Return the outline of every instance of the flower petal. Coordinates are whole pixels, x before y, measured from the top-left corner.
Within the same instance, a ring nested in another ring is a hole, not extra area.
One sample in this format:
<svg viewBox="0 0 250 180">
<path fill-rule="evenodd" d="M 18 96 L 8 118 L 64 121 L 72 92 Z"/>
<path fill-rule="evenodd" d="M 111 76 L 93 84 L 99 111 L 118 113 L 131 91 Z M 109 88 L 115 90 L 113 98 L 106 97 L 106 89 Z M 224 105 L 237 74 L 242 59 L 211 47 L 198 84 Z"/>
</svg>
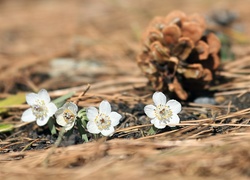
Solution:
<svg viewBox="0 0 250 180">
<path fill-rule="evenodd" d="M 28 104 L 32 106 L 32 105 L 36 104 L 36 102 L 39 98 L 40 97 L 36 94 L 34 93 L 30 93 L 26 95 L 26 99 L 27 103 Z"/>
<path fill-rule="evenodd" d="M 174 100 L 170 100 L 166 103 L 167 107 L 168 105 L 169 107 L 172 111 L 174 113 L 178 114 L 181 110 L 181 105 L 178 101 Z"/>
<path fill-rule="evenodd" d="M 148 105 L 144 107 L 144 111 L 146 115 L 150 118 L 155 118 L 155 111 L 156 107 L 153 105 Z"/>
<path fill-rule="evenodd" d="M 91 133 L 95 134 L 99 134 L 100 132 L 100 131 L 97 126 L 95 122 L 93 121 L 89 121 L 87 124 L 87 130 Z"/>
<path fill-rule="evenodd" d="M 153 95 L 153 100 L 155 105 L 157 106 L 161 104 L 164 105 L 166 104 L 166 96 L 161 92 L 155 92 Z"/>
<path fill-rule="evenodd" d="M 55 116 L 57 117 L 63 114 L 64 110 L 64 108 L 62 107 L 60 108 L 55 112 Z"/>
<path fill-rule="evenodd" d="M 87 117 L 89 120 L 90 121 L 94 121 L 94 120 L 98 114 L 98 110 L 94 107 L 89 107 L 87 110 Z"/>
<path fill-rule="evenodd" d="M 51 100 L 49 95 L 47 91 L 48 90 L 42 89 L 38 92 L 38 94 L 39 98 L 45 101 L 45 103 L 49 103 Z"/>
<path fill-rule="evenodd" d="M 33 113 L 31 108 L 30 108 L 26 110 L 25 110 L 22 115 L 21 120 L 25 122 L 31 122 L 36 120 L 36 117 Z"/>
<path fill-rule="evenodd" d="M 63 115 L 64 114 L 59 114 L 61 115 L 57 116 L 56 120 L 57 124 L 59 124 L 60 126 L 64 126 L 68 123 L 64 120 Z"/>
<path fill-rule="evenodd" d="M 111 120 L 111 125 L 113 126 L 117 126 L 119 124 L 120 120 L 122 117 L 119 113 L 115 112 L 111 112 L 109 115 L 109 116 Z"/>
<path fill-rule="evenodd" d="M 156 122 L 154 121 L 160 121 L 156 118 L 152 119 L 151 119 L 150 123 L 151 121 L 151 124 L 153 124 Z"/>
<path fill-rule="evenodd" d="M 65 129 L 67 131 L 71 129 L 72 129 L 73 125 L 74 127 L 75 122 L 74 120 L 74 122 L 66 124 Z"/>
<path fill-rule="evenodd" d="M 41 119 L 37 119 L 36 123 L 37 123 L 38 126 L 43 126 L 48 122 L 49 118 L 47 115 L 45 118 Z"/>
<path fill-rule="evenodd" d="M 177 126 L 175 125 L 170 125 L 173 124 L 179 124 L 180 120 L 179 116 L 177 114 L 173 114 L 170 120 L 170 124 L 169 122 L 168 126 L 173 127 Z"/>
<path fill-rule="evenodd" d="M 73 102 L 69 102 L 68 105 L 68 109 L 74 113 L 75 114 L 76 114 L 78 110 L 78 106 L 74 103 Z"/>
<path fill-rule="evenodd" d="M 166 124 L 161 121 L 160 122 L 157 118 L 153 118 L 155 119 L 151 120 L 151 123 L 154 124 L 155 127 L 159 129 L 164 129 L 166 126 Z"/>
<path fill-rule="evenodd" d="M 114 133 L 115 131 L 114 127 L 110 126 L 109 129 L 102 130 L 101 133 L 102 135 L 107 136 L 108 136 Z"/>
<path fill-rule="evenodd" d="M 99 108 L 100 113 L 102 113 L 108 115 L 111 113 L 111 106 L 109 102 L 105 100 L 104 100 L 100 103 Z"/>
<path fill-rule="evenodd" d="M 48 110 L 48 112 L 47 116 L 50 117 L 54 115 L 56 113 L 57 109 L 56 105 L 55 104 L 51 102 L 51 104 L 50 102 L 47 106 Z"/>
</svg>

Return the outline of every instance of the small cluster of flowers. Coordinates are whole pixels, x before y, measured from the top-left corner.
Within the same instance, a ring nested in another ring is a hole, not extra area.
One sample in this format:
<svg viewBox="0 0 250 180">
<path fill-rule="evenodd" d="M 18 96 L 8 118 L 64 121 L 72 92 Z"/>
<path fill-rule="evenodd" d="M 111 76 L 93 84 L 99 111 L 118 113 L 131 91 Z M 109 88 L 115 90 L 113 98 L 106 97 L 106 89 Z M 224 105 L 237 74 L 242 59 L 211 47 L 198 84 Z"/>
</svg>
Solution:
<svg viewBox="0 0 250 180">
<path fill-rule="evenodd" d="M 31 93 L 26 95 L 26 100 L 30 107 L 29 109 L 25 110 L 21 118 L 21 120 L 25 122 L 29 122 L 36 121 L 38 126 L 42 126 L 46 124 L 49 120 L 49 118 L 55 115 L 57 124 L 64 127 L 66 131 L 72 129 L 74 125 L 77 118 L 78 107 L 75 103 L 71 102 L 66 102 L 63 106 L 58 109 L 54 103 L 52 102 L 48 93 L 44 88 L 37 93 Z M 172 127 L 178 125 L 180 120 L 177 114 L 181 111 L 181 104 L 175 100 L 169 100 L 168 102 L 166 96 L 161 92 L 155 92 L 153 95 L 153 99 L 154 105 L 149 105 L 145 106 L 144 111 L 147 116 L 151 119 L 151 122 L 156 128 L 161 129 L 165 128 L 167 125 Z M 88 131 L 93 134 L 97 134 L 101 133 L 102 135 L 107 136 L 112 135 L 115 131 L 114 127 L 118 125 L 122 117 L 120 114 L 111 110 L 111 106 L 109 102 L 103 99 L 99 106 L 99 110 L 94 107 L 90 107 L 86 110 L 88 121 L 86 127 Z"/>
</svg>

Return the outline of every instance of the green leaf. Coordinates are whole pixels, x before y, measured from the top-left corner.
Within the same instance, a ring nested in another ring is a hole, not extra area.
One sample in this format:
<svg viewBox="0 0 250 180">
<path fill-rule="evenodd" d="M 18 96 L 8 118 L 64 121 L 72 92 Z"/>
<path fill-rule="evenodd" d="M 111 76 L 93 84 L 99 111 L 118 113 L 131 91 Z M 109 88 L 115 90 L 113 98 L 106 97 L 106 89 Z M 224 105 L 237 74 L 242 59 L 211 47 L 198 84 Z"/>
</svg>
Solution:
<svg viewBox="0 0 250 180">
<path fill-rule="evenodd" d="M 64 136 L 65 135 L 68 139 L 73 133 L 73 129 L 75 128 L 73 128 L 67 131 L 65 130 Z M 64 126 L 63 128 L 65 128 Z"/>
<path fill-rule="evenodd" d="M 14 129 L 14 125 L 10 124 L 0 124 L 0 133 L 12 131 Z"/>
<path fill-rule="evenodd" d="M 12 95 L 3 100 L 0 101 L 0 115 L 1 113 L 5 113 L 9 110 L 8 109 L 3 107 L 7 106 L 16 105 L 23 104 L 25 101 L 25 93 L 19 93 L 15 95 Z"/>
<path fill-rule="evenodd" d="M 88 142 L 88 139 L 87 134 L 80 134 L 82 135 L 82 139 L 86 142 Z"/>
<path fill-rule="evenodd" d="M 81 135 L 81 138 L 86 142 L 88 142 L 87 132 L 83 127 L 81 122 L 83 122 L 78 120 L 77 123 L 78 130 Z"/>
<path fill-rule="evenodd" d="M 157 129 L 153 126 L 152 125 L 148 132 L 148 135 L 155 135 L 157 130 Z"/>
<path fill-rule="evenodd" d="M 48 122 L 48 126 L 52 135 L 58 134 L 57 133 L 55 125 L 54 120 L 54 119 L 50 118 Z"/>
<path fill-rule="evenodd" d="M 73 92 L 69 92 L 71 93 L 67 93 L 67 94 L 60 97 L 52 101 L 57 107 L 61 107 L 65 102 L 66 100 L 72 97 L 75 93 Z"/>
<path fill-rule="evenodd" d="M 86 110 L 87 109 L 83 108 L 78 112 L 78 115 L 77 115 L 80 119 L 81 123 L 84 128 L 86 128 L 86 127 L 88 120 L 86 112 Z"/>
<path fill-rule="evenodd" d="M 81 119 L 87 119 L 86 110 L 85 108 L 81 108 L 83 109 L 79 110 L 77 116 Z"/>
</svg>

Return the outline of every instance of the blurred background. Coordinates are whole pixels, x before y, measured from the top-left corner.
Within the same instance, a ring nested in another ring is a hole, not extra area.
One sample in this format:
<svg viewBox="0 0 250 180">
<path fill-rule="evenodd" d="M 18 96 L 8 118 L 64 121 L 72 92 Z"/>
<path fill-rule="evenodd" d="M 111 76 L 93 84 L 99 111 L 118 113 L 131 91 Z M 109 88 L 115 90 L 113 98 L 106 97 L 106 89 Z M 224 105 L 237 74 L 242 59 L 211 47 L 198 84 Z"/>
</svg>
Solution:
<svg viewBox="0 0 250 180">
<path fill-rule="evenodd" d="M 250 30 L 249 21 L 250 14 L 248 5 L 250 1 L 246 0 L 235 1 L 231 0 L 223 0 L 219 1 L 213 0 L 157 0 L 153 1 L 147 0 L 140 1 L 124 0 L 22 0 L 0 0 L 0 91 L 3 93 L 14 93 L 19 91 L 36 90 L 43 88 L 51 90 L 76 86 L 108 79 L 115 79 L 120 76 L 125 77 L 141 77 L 141 73 L 136 63 L 136 58 L 141 47 L 140 41 L 142 33 L 144 32 L 149 22 L 156 16 L 164 16 L 173 10 L 181 10 L 188 14 L 196 12 L 208 17 L 215 12 L 217 17 L 223 9 L 231 12 L 226 15 L 226 20 L 222 12 L 222 17 L 230 27 L 232 21 L 240 22 L 234 27 L 241 33 L 235 37 L 236 41 L 242 44 L 247 44 Z M 241 46 L 239 51 L 243 54 L 249 52 L 248 48 L 243 51 Z"/>
</svg>

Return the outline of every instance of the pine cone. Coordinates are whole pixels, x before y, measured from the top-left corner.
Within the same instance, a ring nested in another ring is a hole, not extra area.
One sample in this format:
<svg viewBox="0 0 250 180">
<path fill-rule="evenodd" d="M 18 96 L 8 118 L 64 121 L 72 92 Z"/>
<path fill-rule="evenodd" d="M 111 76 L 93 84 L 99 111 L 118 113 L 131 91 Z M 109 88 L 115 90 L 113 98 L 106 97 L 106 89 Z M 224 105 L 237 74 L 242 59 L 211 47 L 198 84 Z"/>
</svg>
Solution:
<svg viewBox="0 0 250 180">
<path fill-rule="evenodd" d="M 205 34 L 206 26 L 204 18 L 197 14 L 195 14 L 188 16 L 184 13 L 180 11 L 174 11 L 165 17 L 156 17 L 149 25 L 143 37 L 143 52 L 138 56 L 137 61 L 139 66 L 142 70 L 155 90 L 169 93 L 174 92 L 181 100 L 186 100 L 191 93 L 200 91 L 209 87 L 209 83 L 214 79 L 214 73 L 220 64 L 219 51 L 221 46 L 218 38 L 212 33 Z"/>
</svg>

